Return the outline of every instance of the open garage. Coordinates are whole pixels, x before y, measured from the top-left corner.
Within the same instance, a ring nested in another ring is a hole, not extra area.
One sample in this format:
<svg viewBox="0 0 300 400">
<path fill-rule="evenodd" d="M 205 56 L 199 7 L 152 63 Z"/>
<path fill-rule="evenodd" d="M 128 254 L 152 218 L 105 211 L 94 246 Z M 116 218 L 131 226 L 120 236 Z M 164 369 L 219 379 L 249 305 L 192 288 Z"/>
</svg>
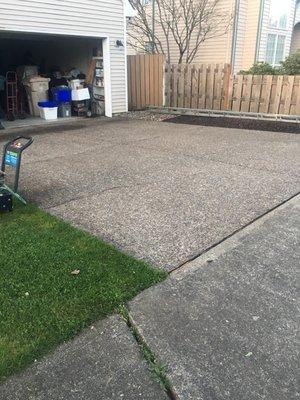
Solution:
<svg viewBox="0 0 300 400">
<path fill-rule="evenodd" d="M 46 4 L 41 1 L 28 2 L 24 1 L 1 1 L 0 10 L 1 25 L 0 30 L 0 120 L 3 126 L 20 126 L 33 124 L 41 118 L 51 120 L 61 117 L 101 115 L 112 116 L 113 114 L 127 111 L 125 18 L 123 1 L 93 3 L 86 5 L 76 1 L 70 1 L 63 5 L 58 1 L 51 1 Z"/>
</svg>

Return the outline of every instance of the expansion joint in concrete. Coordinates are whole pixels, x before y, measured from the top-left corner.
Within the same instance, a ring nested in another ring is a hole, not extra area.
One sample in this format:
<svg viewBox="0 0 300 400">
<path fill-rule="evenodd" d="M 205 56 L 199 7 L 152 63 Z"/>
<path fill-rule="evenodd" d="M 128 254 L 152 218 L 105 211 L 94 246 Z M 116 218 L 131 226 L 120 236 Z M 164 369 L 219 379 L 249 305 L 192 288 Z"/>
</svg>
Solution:
<svg viewBox="0 0 300 400">
<path fill-rule="evenodd" d="M 300 196 L 300 192 L 297 193 L 268 210 L 264 213 L 255 218 L 248 223 L 233 232 L 220 240 L 209 247 L 198 253 L 194 255 L 187 260 L 186 260 L 179 265 L 170 272 L 170 276 L 171 275 L 180 271 L 179 270 L 185 267 L 190 263 L 194 261 L 198 258 L 210 252 L 217 247 L 236 235 L 243 232 L 246 229 L 250 227 L 255 225 L 265 218 L 269 216 L 278 209 L 287 204 L 287 203 Z"/>
<path fill-rule="evenodd" d="M 130 314 L 129 310 L 123 305 L 119 310 L 120 314 L 124 319 L 135 341 L 136 341 L 142 355 L 142 356 L 146 361 L 150 370 L 158 381 L 170 400 L 179 400 L 179 398 L 173 389 L 171 383 L 168 378 L 165 366 L 161 364 L 154 353 L 148 345 L 145 340 L 143 336 L 139 330 L 137 325 L 134 320 Z"/>
</svg>

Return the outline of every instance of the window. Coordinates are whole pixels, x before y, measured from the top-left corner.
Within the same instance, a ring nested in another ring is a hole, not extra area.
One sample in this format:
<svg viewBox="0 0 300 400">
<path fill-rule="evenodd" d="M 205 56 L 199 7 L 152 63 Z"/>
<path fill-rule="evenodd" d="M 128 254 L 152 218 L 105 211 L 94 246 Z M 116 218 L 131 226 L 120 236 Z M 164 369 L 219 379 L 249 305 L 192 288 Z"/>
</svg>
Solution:
<svg viewBox="0 0 300 400">
<path fill-rule="evenodd" d="M 279 65 L 282 60 L 283 60 L 285 51 L 285 39 L 286 39 L 284 35 L 270 34 L 269 34 L 267 39 L 266 58 L 266 62 L 267 62 L 273 66 L 275 66 Z"/>
<path fill-rule="evenodd" d="M 273 28 L 283 29 L 287 29 L 288 14 L 289 12 L 288 7 L 285 1 L 281 0 L 272 0 L 271 2 L 270 9 L 269 26 Z"/>
<path fill-rule="evenodd" d="M 276 35 L 274 34 L 269 34 L 268 37 L 267 41 L 266 58 L 266 62 L 272 65 L 273 65 L 274 59 L 275 50 L 276 40 Z"/>
<path fill-rule="evenodd" d="M 283 61 L 284 56 L 285 44 L 285 36 L 279 35 L 278 34 L 277 41 L 277 45 L 276 49 L 275 60 L 274 64 L 277 65 L 279 65 L 280 62 Z"/>
</svg>

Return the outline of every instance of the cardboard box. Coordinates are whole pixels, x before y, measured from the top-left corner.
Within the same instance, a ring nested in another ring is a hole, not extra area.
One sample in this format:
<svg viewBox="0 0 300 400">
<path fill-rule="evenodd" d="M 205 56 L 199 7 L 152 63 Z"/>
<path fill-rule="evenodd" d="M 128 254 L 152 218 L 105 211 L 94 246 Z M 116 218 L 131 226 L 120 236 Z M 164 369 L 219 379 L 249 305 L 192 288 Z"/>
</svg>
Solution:
<svg viewBox="0 0 300 400">
<path fill-rule="evenodd" d="M 89 89 L 87 88 L 82 88 L 84 89 L 80 89 L 72 90 L 72 101 L 79 101 L 86 100 L 90 99 Z"/>
</svg>

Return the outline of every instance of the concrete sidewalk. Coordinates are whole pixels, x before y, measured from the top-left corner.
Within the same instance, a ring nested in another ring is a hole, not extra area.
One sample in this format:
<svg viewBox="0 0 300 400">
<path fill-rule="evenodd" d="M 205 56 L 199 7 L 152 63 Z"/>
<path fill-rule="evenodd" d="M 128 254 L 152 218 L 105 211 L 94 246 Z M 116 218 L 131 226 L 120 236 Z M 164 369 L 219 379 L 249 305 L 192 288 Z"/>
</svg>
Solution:
<svg viewBox="0 0 300 400">
<path fill-rule="evenodd" d="M 113 316 L 97 323 L 92 327 L 87 329 L 72 341 L 66 343 L 57 348 L 54 353 L 37 362 L 20 375 L 12 378 L 0 387 L 0 400 L 144 400 L 166 400 L 167 396 L 148 368 L 146 361 L 143 359 L 137 344 L 125 322 L 119 316 Z"/>
<path fill-rule="evenodd" d="M 146 342 L 163 363 L 167 366 L 169 379 L 172 383 L 175 394 L 182 400 L 297 400 L 300 396 L 298 375 L 299 327 L 299 294 L 300 226 L 300 196 L 289 202 L 186 266 L 173 273 L 167 281 L 140 294 L 130 305 L 131 320 Z"/>
</svg>

